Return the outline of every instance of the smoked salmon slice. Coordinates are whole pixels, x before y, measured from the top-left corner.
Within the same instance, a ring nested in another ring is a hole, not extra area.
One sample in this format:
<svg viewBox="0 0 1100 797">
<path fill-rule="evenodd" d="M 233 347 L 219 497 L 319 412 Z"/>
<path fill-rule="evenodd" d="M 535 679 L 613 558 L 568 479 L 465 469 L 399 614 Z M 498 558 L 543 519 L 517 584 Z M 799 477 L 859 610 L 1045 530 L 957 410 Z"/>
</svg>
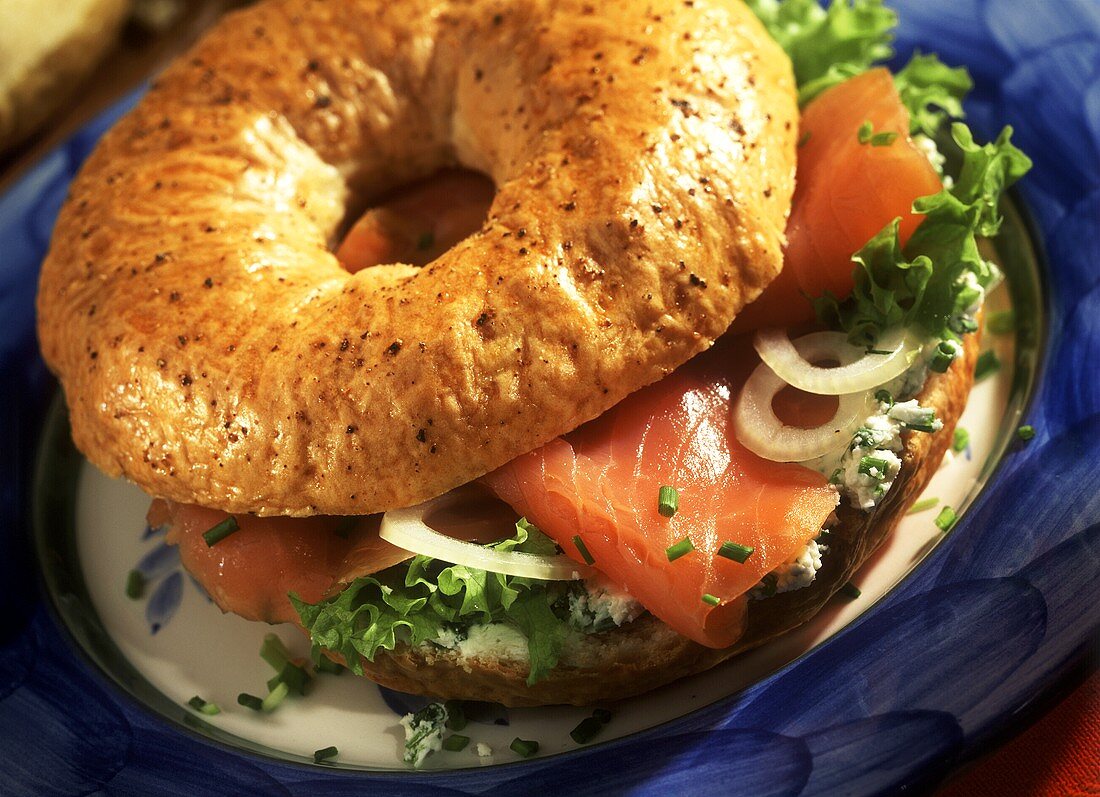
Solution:
<svg viewBox="0 0 1100 797">
<path fill-rule="evenodd" d="M 887 69 L 875 68 L 827 90 L 805 107 L 800 124 L 802 142 L 798 151 L 796 185 L 788 226 L 783 270 L 758 299 L 742 311 L 730 329 L 737 333 L 768 326 L 789 327 L 814 320 L 814 312 L 806 297 L 818 298 L 827 292 L 844 300 L 854 288 L 852 255 L 895 218 L 900 217 L 900 241 L 903 246 L 924 217 L 911 211 L 914 199 L 941 191 L 941 179 L 925 154 L 909 136 L 910 118 Z M 859 131 L 868 122 L 873 133 L 886 136 L 860 143 Z"/>
<path fill-rule="evenodd" d="M 729 405 L 756 359 L 748 338 L 725 341 L 654 385 L 636 393 L 582 428 L 516 459 L 480 480 L 547 534 L 573 559 L 585 561 L 574 539 L 579 536 L 598 570 L 629 592 L 652 613 L 681 634 L 709 647 L 725 647 L 736 641 L 743 629 L 746 593 L 769 571 L 796 556 L 817 533 L 838 504 L 838 495 L 821 474 L 801 466 L 765 461 L 740 446 L 734 434 Z M 669 519 L 658 512 L 658 494 L 664 485 L 677 488 L 680 509 Z M 754 549 L 743 563 L 718 554 L 725 542 Z M 671 561 L 667 550 L 688 537 L 695 549 Z M 704 594 L 719 599 L 718 606 L 704 600 Z"/>
</svg>

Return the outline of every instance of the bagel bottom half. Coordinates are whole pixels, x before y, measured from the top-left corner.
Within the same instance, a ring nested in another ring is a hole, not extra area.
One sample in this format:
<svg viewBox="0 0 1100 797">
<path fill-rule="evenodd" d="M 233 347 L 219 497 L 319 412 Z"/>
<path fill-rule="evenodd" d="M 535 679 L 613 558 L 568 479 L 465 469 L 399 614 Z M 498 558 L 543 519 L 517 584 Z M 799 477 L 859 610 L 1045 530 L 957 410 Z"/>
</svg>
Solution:
<svg viewBox="0 0 1100 797">
<path fill-rule="evenodd" d="M 378 652 L 373 661 L 362 660 L 365 676 L 392 689 L 446 699 L 490 700 L 512 707 L 557 704 L 588 705 L 637 695 L 689 675 L 699 673 L 805 623 L 813 617 L 885 540 L 932 478 L 946 452 L 970 392 L 979 344 L 978 334 L 966 335 L 963 353 L 944 374 L 931 373 L 917 398 L 922 406 L 934 408 L 944 427 L 935 434 L 905 433 L 901 469 L 884 501 L 871 512 L 860 511 L 843 502 L 837 510 L 838 522 L 830 526 L 829 553 L 811 586 L 749 603 L 747 630 L 735 645 L 724 649 L 710 649 L 683 637 L 648 613 L 614 630 L 574 637 L 565 647 L 556 667 L 543 679 L 529 687 L 527 658 L 510 658 L 504 649 L 467 657 L 454 650 L 425 645 Z"/>
</svg>

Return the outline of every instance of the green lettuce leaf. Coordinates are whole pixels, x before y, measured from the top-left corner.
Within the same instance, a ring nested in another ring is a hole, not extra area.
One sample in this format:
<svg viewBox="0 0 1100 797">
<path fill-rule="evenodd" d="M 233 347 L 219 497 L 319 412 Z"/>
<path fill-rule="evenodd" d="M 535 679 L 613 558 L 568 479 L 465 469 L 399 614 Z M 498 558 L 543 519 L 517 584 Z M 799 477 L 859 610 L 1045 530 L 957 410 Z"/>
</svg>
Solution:
<svg viewBox="0 0 1100 797">
<path fill-rule="evenodd" d="M 805 104 L 826 89 L 865 71 L 873 64 L 892 57 L 893 31 L 897 24 L 897 15 L 879 0 L 832 0 L 825 9 L 815 0 L 749 0 L 748 5 L 791 58 L 798 87 L 800 104 Z"/>
<path fill-rule="evenodd" d="M 928 136 L 935 136 L 948 118 L 959 119 L 964 116 L 962 101 L 973 86 L 966 68 L 952 68 L 942 63 L 937 56 L 915 53 L 904 67 L 893 76 L 900 97 L 910 114 L 910 130 L 914 133 L 920 132 Z"/>
<path fill-rule="evenodd" d="M 531 665 L 528 684 L 544 677 L 557 663 L 568 627 L 550 607 L 561 598 L 565 588 L 557 583 L 504 575 L 461 565 L 449 565 L 427 556 L 416 556 L 408 563 L 371 576 L 359 577 L 336 596 L 311 605 L 292 592 L 289 597 L 312 641 L 314 659 L 325 649 L 342 655 L 352 671 L 364 674 L 360 656 L 371 662 L 379 650 L 393 650 L 400 642 L 415 646 L 438 638 L 445 629 L 460 630 L 476 624 L 498 622 L 511 624 L 527 637 Z M 493 544 L 493 548 L 548 555 L 558 552 L 556 544 L 523 518 L 516 525 L 514 537 Z"/>
<path fill-rule="evenodd" d="M 936 194 L 920 198 L 914 203 L 913 210 L 926 216 L 903 250 L 898 238 L 899 222 L 896 218 L 852 257 L 856 264 L 854 293 L 842 303 L 829 294 L 814 301 L 818 316 L 826 325 L 846 331 L 852 344 L 871 346 L 884 329 L 898 325 L 918 328 L 931 339 L 956 337 L 961 319 L 978 297 L 980 288 L 988 287 L 996 275 L 995 267 L 980 256 L 976 237 L 995 235 L 1002 221 L 997 207 L 1004 190 L 1026 174 L 1032 162 L 1011 143 L 1011 128 L 1005 128 L 995 142 L 978 146 L 966 125 L 955 123 L 951 134 L 962 153 L 963 164 L 957 181 Z"/>
</svg>

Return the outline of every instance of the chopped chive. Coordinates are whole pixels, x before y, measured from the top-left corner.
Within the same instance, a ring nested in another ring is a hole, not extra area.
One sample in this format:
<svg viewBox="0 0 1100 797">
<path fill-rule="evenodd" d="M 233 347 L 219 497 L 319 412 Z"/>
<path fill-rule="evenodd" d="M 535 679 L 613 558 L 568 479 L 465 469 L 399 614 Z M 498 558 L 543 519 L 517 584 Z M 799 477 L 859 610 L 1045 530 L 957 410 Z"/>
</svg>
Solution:
<svg viewBox="0 0 1100 797">
<path fill-rule="evenodd" d="M 289 693 L 289 687 L 287 683 L 283 682 L 279 682 L 261 702 L 261 709 L 265 712 L 270 712 L 275 710 L 283 701 Z"/>
<path fill-rule="evenodd" d="M 764 597 L 773 597 L 777 592 L 777 576 L 773 573 L 767 573 L 761 580 L 758 585 Z"/>
<path fill-rule="evenodd" d="M 241 692 L 238 696 L 237 699 L 238 704 L 251 709 L 255 711 L 259 711 L 263 710 L 263 700 L 260 698 L 250 694 Z"/>
<path fill-rule="evenodd" d="M 269 633 L 264 636 L 260 651 L 260 655 L 275 671 L 281 671 L 286 664 L 291 661 L 291 654 L 282 641 L 280 637 L 273 633 Z"/>
<path fill-rule="evenodd" d="M 975 381 L 980 381 L 999 370 L 1001 366 L 1000 362 L 994 351 L 988 350 L 980 355 L 976 363 L 974 375 Z"/>
<path fill-rule="evenodd" d="M 944 506 L 935 519 L 934 523 L 941 531 L 946 532 L 950 530 L 955 524 L 957 520 L 957 516 L 954 510 L 949 506 Z"/>
<path fill-rule="evenodd" d="M 444 707 L 447 713 L 446 727 L 453 731 L 459 731 L 465 728 L 467 724 L 467 719 L 464 708 L 461 702 L 457 700 L 449 700 L 444 703 Z"/>
<path fill-rule="evenodd" d="M 843 469 L 838 467 L 832 473 L 829 479 L 829 483 L 835 485 L 840 484 L 843 473 Z"/>
<path fill-rule="evenodd" d="M 695 550 L 695 547 L 689 536 L 684 539 L 670 546 L 666 550 L 667 559 L 671 562 Z"/>
<path fill-rule="evenodd" d="M 702 594 L 702 601 L 707 604 L 713 606 L 719 605 L 721 601 L 718 597 L 708 593 Z"/>
<path fill-rule="evenodd" d="M 840 588 L 839 593 L 850 600 L 858 599 L 861 595 L 861 590 L 849 581 L 847 582 Z"/>
<path fill-rule="evenodd" d="M 929 363 L 929 369 L 934 372 L 943 373 L 947 371 L 951 364 L 956 358 L 960 350 L 958 344 L 950 340 L 943 340 L 937 346 Z"/>
<path fill-rule="evenodd" d="M 864 121 L 857 130 L 857 139 L 860 144 L 866 144 L 870 142 L 873 134 L 873 124 L 869 121 Z"/>
<path fill-rule="evenodd" d="M 135 569 L 128 572 L 125 588 L 125 593 L 127 597 L 133 600 L 139 599 L 143 596 L 146 583 L 145 576 L 139 571 Z"/>
<path fill-rule="evenodd" d="M 958 427 L 954 430 L 953 437 L 952 448 L 955 453 L 960 453 L 966 449 L 970 443 L 970 437 L 969 432 L 964 428 Z"/>
<path fill-rule="evenodd" d="M 1035 437 L 1036 432 L 1033 426 L 1029 425 L 1021 425 L 1016 432 L 1018 438 L 1023 441 L 1029 441 Z"/>
<path fill-rule="evenodd" d="M 888 462 L 881 458 L 870 456 L 863 456 L 860 460 L 858 467 L 858 472 L 880 481 L 884 480 L 888 474 Z"/>
<path fill-rule="evenodd" d="M 453 734 L 442 741 L 442 749 L 452 752 L 457 752 L 466 748 L 470 740 L 468 736 Z"/>
<path fill-rule="evenodd" d="M 532 740 L 524 740 L 517 737 L 510 743 L 510 749 L 522 757 L 526 758 L 535 754 L 539 749 L 539 742 Z"/>
<path fill-rule="evenodd" d="M 797 146 L 800 148 L 810 141 L 811 137 L 811 131 L 807 130 L 801 136 L 798 142 Z"/>
<path fill-rule="evenodd" d="M 717 553 L 720 556 L 744 564 L 756 549 L 752 546 L 746 546 L 730 541 L 726 541 L 720 547 Z"/>
<path fill-rule="evenodd" d="M 663 517 L 670 518 L 677 512 L 679 504 L 679 495 L 677 489 L 671 486 L 661 486 L 659 491 L 658 504 L 658 511 Z"/>
<path fill-rule="evenodd" d="M 1015 315 L 1013 310 L 1006 310 L 1001 312 L 993 313 L 988 317 L 986 326 L 989 332 L 996 335 L 1001 335 L 1008 334 L 1014 331 L 1016 327 L 1016 322 Z"/>
<path fill-rule="evenodd" d="M 222 520 L 207 531 L 202 534 L 203 538 L 209 548 L 239 530 L 239 526 L 235 517 L 231 515 Z"/>
<path fill-rule="evenodd" d="M 592 717 L 604 724 L 609 723 L 612 717 L 612 712 L 609 710 L 601 708 L 597 708 L 592 713 Z"/>
<path fill-rule="evenodd" d="M 868 348 L 866 352 L 867 354 L 880 355 L 889 355 L 893 353 L 893 352 L 889 350 L 885 350 L 870 348 Z"/>
<path fill-rule="evenodd" d="M 873 135 L 870 139 L 871 145 L 876 147 L 887 146 L 891 145 L 896 140 L 898 136 L 897 132 L 885 131 Z"/>
<path fill-rule="evenodd" d="M 219 714 L 221 710 L 217 704 L 207 701 L 197 695 L 188 700 L 188 706 L 197 711 L 205 715 L 211 716 Z"/>
<path fill-rule="evenodd" d="M 975 332 L 978 328 L 978 323 L 973 318 L 964 315 L 955 317 L 949 321 L 949 327 L 960 334 L 970 333 Z"/>
<path fill-rule="evenodd" d="M 884 389 L 878 389 L 874 395 L 876 401 L 885 404 L 889 407 L 892 407 L 894 403 L 894 399 L 891 393 Z"/>
<path fill-rule="evenodd" d="M 936 428 L 933 422 L 908 422 L 903 424 L 904 428 L 911 431 L 916 431 L 928 433 L 934 433 Z"/>
<path fill-rule="evenodd" d="M 915 502 L 908 511 L 907 514 L 914 514 L 925 511 L 934 507 L 939 503 L 939 498 L 931 497 Z"/>
<path fill-rule="evenodd" d="M 335 675 L 340 675 L 346 670 L 343 666 L 324 655 L 320 654 L 317 659 L 315 667 L 318 671 Z"/>
<path fill-rule="evenodd" d="M 594 559 L 579 535 L 574 535 L 573 540 L 574 544 L 580 553 L 585 563 L 590 566 L 594 564 Z"/>
<path fill-rule="evenodd" d="M 578 744 L 586 744 L 598 735 L 603 730 L 603 723 L 593 716 L 583 719 L 570 733 L 571 738 Z"/>
<path fill-rule="evenodd" d="M 431 248 L 435 242 L 435 238 L 433 233 L 429 231 L 420 235 L 417 241 L 417 249 L 423 251 Z"/>
<path fill-rule="evenodd" d="M 303 667 L 288 661 L 278 673 L 267 681 L 268 691 L 273 691 L 278 684 L 284 684 L 299 695 L 305 695 L 308 685 L 312 679 L 308 671 Z"/>
<path fill-rule="evenodd" d="M 315 751 L 313 755 L 314 763 L 319 764 L 336 757 L 339 753 L 337 746 L 329 746 Z"/>
</svg>

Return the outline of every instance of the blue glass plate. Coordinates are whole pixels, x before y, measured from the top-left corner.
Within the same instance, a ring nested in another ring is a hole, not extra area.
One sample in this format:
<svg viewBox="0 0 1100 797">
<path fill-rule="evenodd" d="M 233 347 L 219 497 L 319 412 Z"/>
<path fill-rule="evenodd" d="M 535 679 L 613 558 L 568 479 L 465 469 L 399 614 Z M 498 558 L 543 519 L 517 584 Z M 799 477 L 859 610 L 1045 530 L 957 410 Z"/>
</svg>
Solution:
<svg viewBox="0 0 1100 797">
<path fill-rule="evenodd" d="M 895 591 L 843 631 L 787 667 L 741 693 L 661 727 L 588 750 L 526 763 L 471 771 L 390 775 L 330 773 L 230 751 L 162 722 L 110 685 L 83 660 L 44 606 L 29 549 L 28 514 L 32 460 L 53 386 L 36 351 L 33 311 L 37 271 L 58 206 L 76 169 L 101 133 L 133 102 L 125 100 L 39 164 L 0 200 L 0 395 L 5 443 L 0 498 L 0 724 L 0 794 L 360 794 L 376 788 L 390 794 L 502 793 L 713 792 L 761 795 L 868 794 L 929 787 L 1003 731 L 1019 711 L 1098 643 L 1100 628 L 1100 435 L 1100 127 L 1100 4 L 1092 0 L 901 0 L 900 61 L 918 48 L 969 67 L 977 85 L 967 108 L 976 133 L 989 138 L 1005 123 L 1016 127 L 1016 141 L 1036 162 L 1020 193 L 1036 220 L 1038 241 L 1045 247 L 1049 329 L 1028 421 L 1038 430 L 1034 440 L 1011 448 L 996 474 L 949 537 Z"/>
</svg>

